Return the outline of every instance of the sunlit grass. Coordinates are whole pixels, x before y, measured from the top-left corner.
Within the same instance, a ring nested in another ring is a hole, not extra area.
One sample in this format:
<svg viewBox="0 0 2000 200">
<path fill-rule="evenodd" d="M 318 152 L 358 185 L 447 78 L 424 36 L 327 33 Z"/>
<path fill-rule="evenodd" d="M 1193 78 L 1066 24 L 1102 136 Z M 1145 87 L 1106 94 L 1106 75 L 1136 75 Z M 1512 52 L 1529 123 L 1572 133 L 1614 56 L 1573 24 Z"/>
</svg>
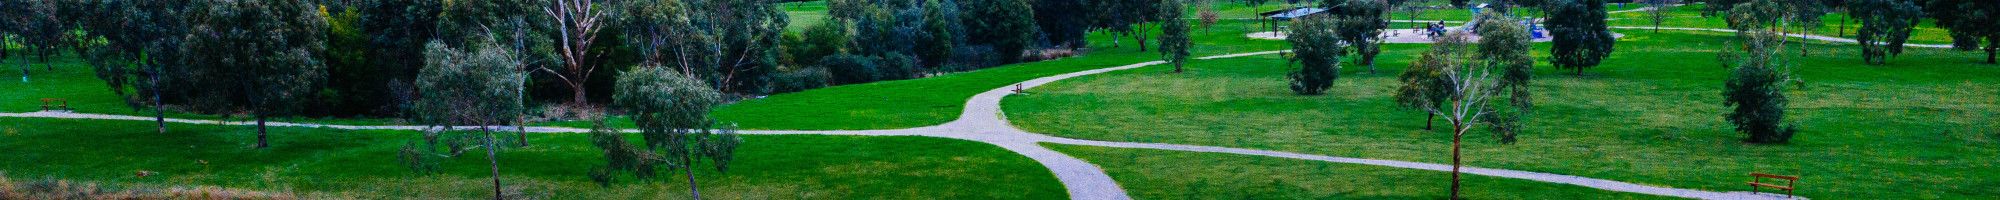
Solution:
<svg viewBox="0 0 2000 200">
<path fill-rule="evenodd" d="M 1792 98 L 1788 119 L 1806 129 L 1788 145 L 1746 145 L 1722 118 L 1721 85 L 1727 72 L 1714 58 L 1733 37 L 1726 33 L 1670 31 L 1659 34 L 1627 32 L 1613 57 L 1581 78 L 1539 63 L 1534 88 L 1538 105 L 1520 144 L 1499 145 L 1483 130 L 1473 133 L 1466 148 L 1468 165 L 1545 172 L 1694 189 L 1725 191 L 1743 190 L 1741 183 L 1751 171 L 1804 176 L 1799 194 L 1814 197 L 1966 198 L 1997 195 L 1989 188 L 2000 183 L 1991 179 L 2000 160 L 2000 132 L 2000 86 L 1999 67 L 1977 63 L 1983 54 L 1918 48 L 1881 66 L 1861 65 L 1852 44 L 1814 44 L 1812 57 L 1797 58 L 1794 71 L 1805 84 L 1789 94 Z M 1442 163 L 1448 162 L 1449 135 L 1441 131 L 1423 131 L 1424 113 L 1396 107 L 1390 93 L 1396 86 L 1394 77 L 1424 45 L 1391 45 L 1382 56 L 1381 74 L 1364 74 L 1355 66 L 1345 66 L 1343 76 L 1325 96 L 1297 96 L 1286 89 L 1284 61 L 1274 56 L 1193 62 L 1190 73 L 1167 74 L 1168 67 L 1151 67 L 1057 82 L 1005 100 L 1006 113 L 1016 126 L 1035 132 L 1085 139 L 1209 145 L 1301 152 L 1315 154 Z M 1546 59 L 1547 44 L 1538 44 L 1538 59 Z"/>
</svg>

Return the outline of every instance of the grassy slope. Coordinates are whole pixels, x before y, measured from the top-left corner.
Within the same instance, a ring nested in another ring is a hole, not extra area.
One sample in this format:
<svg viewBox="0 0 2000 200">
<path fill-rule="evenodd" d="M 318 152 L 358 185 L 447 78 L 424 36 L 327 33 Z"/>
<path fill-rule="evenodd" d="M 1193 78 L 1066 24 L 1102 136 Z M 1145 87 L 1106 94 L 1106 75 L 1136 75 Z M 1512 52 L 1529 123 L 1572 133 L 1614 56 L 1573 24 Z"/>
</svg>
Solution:
<svg viewBox="0 0 2000 200">
<path fill-rule="evenodd" d="M 1536 73 L 1537 112 L 1520 144 L 1498 145 L 1484 132 L 1473 133 L 1467 148 L 1469 165 L 1555 173 L 1704 190 L 1742 190 L 1746 172 L 1804 175 L 1802 195 L 1816 197 L 1968 198 L 1998 196 L 1993 189 L 2000 181 L 1984 177 L 2000 176 L 2000 143 L 1994 130 L 2000 126 L 2000 80 L 1989 74 L 2000 73 L 2000 66 L 1975 64 L 1977 55 L 1936 49 L 1914 50 L 1884 66 L 1861 66 L 1852 45 L 1815 45 L 1816 56 L 1803 59 L 1796 72 L 1806 83 L 1804 89 L 1790 92 L 1793 102 L 1788 121 L 1798 122 L 1806 129 L 1789 145 L 1748 145 L 1724 122 L 1719 90 L 1728 71 L 1717 66 L 1714 55 L 1731 36 L 1726 33 L 1666 32 L 1660 34 L 1631 33 L 1619 43 L 1619 52 L 1584 79 L 1543 65 Z M 1327 96 L 1296 96 L 1286 90 L 1284 63 L 1273 56 L 1196 62 L 1193 72 L 1181 75 L 1165 74 L 1163 66 L 1069 80 L 1034 89 L 1035 95 L 1013 97 L 1004 102 L 1008 118 L 1024 129 L 1067 137 L 1104 140 L 1212 145 L 1438 163 L 1448 162 L 1449 134 L 1421 130 L 1425 115 L 1394 107 L 1391 96 L 1395 76 L 1424 45 L 1393 45 L 1382 55 L 1384 72 L 1367 76 L 1351 65 Z M 1538 44 L 1537 54 L 1546 53 L 1547 44 Z"/>
<path fill-rule="evenodd" d="M 0 118 L 0 149 L 11 149 L 0 155 L 0 171 L 15 179 L 51 178 L 127 184 L 208 185 L 269 191 L 295 191 L 305 193 L 331 193 L 360 198 L 483 198 L 489 195 L 485 156 L 480 149 L 445 163 L 445 172 L 435 175 L 418 175 L 397 162 L 396 151 L 402 144 L 421 138 L 414 132 L 363 131 L 291 128 L 273 128 L 271 150 L 246 149 L 255 132 L 247 127 L 178 125 L 165 135 L 154 133 L 144 122 L 29 119 Z M 1024 198 L 1031 199 L 1063 198 L 1067 194 L 1049 172 L 1031 160 L 990 145 L 964 141 L 913 137 L 779 136 L 745 136 L 746 143 L 727 173 L 700 169 L 703 194 L 719 198 L 838 199 Z M 500 161 L 506 184 L 532 195 L 570 199 L 678 198 L 687 192 L 677 172 L 666 179 L 642 184 L 627 177 L 608 188 L 598 186 L 583 175 L 592 167 L 604 165 L 600 153 L 581 135 L 530 135 L 531 148 L 503 149 Z M 159 176 L 137 179 L 131 174 L 141 170 L 160 172 Z"/>
<path fill-rule="evenodd" d="M 735 122 L 749 129 L 801 129 L 806 130 L 907 128 L 940 124 L 956 118 L 966 99 L 980 92 L 1039 77 L 1090 69 L 1119 66 L 1159 59 L 1157 51 L 1139 52 L 1129 36 L 1116 48 L 1105 33 L 1093 33 L 1091 37 L 1092 52 L 1083 56 L 1047 61 L 1016 64 L 995 68 L 921 79 L 840 86 L 795 93 L 773 95 L 766 98 L 743 101 L 720 108 L 714 114 L 723 121 Z M 1193 52 L 1196 56 L 1216 55 L 1282 49 L 1282 41 L 1248 39 L 1244 37 L 1252 28 L 1250 22 L 1225 22 L 1210 31 L 1195 31 L 1197 47 Z"/>
<path fill-rule="evenodd" d="M 1237 155 L 1062 145 L 1046 145 L 1055 149 L 1081 158 L 1101 166 L 1133 196 L 1140 199 L 1446 199 L 1449 193 L 1449 173 L 1384 167 Z M 1463 176 L 1464 195 L 1473 199 L 1572 199 L 1585 195 L 1592 199 L 1669 199 L 1664 197 L 1601 190 L 1576 186 L 1480 176 Z"/>
</svg>

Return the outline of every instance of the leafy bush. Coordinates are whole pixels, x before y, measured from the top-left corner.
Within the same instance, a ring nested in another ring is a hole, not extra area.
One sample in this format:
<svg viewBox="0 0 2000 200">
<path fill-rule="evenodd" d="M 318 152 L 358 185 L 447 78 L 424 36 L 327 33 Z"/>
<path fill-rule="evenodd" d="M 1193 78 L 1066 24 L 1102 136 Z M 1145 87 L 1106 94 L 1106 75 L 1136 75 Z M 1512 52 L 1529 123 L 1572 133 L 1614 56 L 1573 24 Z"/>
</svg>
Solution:
<svg viewBox="0 0 2000 200">
<path fill-rule="evenodd" d="M 819 63 L 820 66 L 828 70 L 831 75 L 835 84 L 850 84 L 874 82 L 880 79 L 879 75 L 879 70 L 871 58 L 856 55 L 846 54 L 839 54 L 823 58 Z"/>
<path fill-rule="evenodd" d="M 783 72 L 776 74 L 772 78 L 774 83 L 771 87 L 771 91 L 775 93 L 784 93 L 795 92 L 825 87 L 829 85 L 832 77 L 826 68 L 818 67 L 811 67 L 809 68 L 799 69 Z"/>
<path fill-rule="evenodd" d="M 1770 66 L 1757 65 L 1754 61 L 1745 65 L 1735 68 L 1727 81 L 1724 93 L 1726 106 L 1735 107 L 1726 117 L 1735 126 L 1735 130 L 1749 135 L 1748 142 L 1757 143 L 1785 143 L 1793 136 L 1797 129 L 1795 125 L 1783 125 L 1785 106 L 1789 99 L 1783 94 L 1785 81 L 1788 77 L 1787 73 Z"/>
<path fill-rule="evenodd" d="M 897 80 L 902 80 L 914 78 L 922 70 L 916 60 L 912 57 L 900 54 L 889 54 L 874 59 L 879 67 L 878 81 Z"/>
<path fill-rule="evenodd" d="M 1345 54 L 1347 46 L 1341 43 L 1338 33 L 1334 31 L 1339 24 L 1330 17 L 1310 17 L 1293 21 L 1291 25 L 1290 36 L 1287 40 L 1293 45 L 1293 52 L 1297 54 L 1290 61 L 1303 65 L 1297 70 L 1288 75 L 1290 81 L 1290 87 L 1295 93 L 1303 95 L 1316 95 L 1323 94 L 1331 85 L 1333 81 L 1339 78 L 1340 60 Z"/>
<path fill-rule="evenodd" d="M 982 69 L 998 65 L 1001 60 L 1000 54 L 995 51 L 992 46 L 982 45 L 970 45 L 966 46 L 962 46 L 952 49 L 953 53 L 950 59 L 946 65 L 953 65 L 957 66 L 964 71 L 968 71 L 972 69 Z"/>
</svg>

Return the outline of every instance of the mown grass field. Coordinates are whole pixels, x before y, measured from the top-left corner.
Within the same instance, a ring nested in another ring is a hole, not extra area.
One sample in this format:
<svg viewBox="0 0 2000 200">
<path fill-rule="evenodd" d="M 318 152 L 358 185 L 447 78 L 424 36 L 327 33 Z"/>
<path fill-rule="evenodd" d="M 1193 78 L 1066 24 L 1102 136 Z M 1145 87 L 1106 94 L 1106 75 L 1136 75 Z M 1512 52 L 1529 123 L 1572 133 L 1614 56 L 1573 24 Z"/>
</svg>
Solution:
<svg viewBox="0 0 2000 200">
<path fill-rule="evenodd" d="M 1662 21 L 1661 26 L 1670 27 L 1718 28 L 1725 29 L 1729 28 L 1725 16 L 1703 16 L 1702 12 L 1706 4 L 1689 4 L 1688 5 L 1671 7 L 1667 15 L 1667 19 Z M 1851 18 L 1844 12 L 1829 13 L 1821 19 L 1823 25 L 1810 31 L 1813 35 L 1834 36 L 1846 38 L 1854 38 L 1857 31 L 1862 25 L 1860 21 Z M 1916 26 L 1909 43 L 1916 44 L 1951 44 L 1951 39 L 1948 30 L 1935 25 L 1933 20 L 1928 19 Z M 1612 26 L 1622 26 L 1653 27 L 1652 14 L 1645 11 L 1636 12 L 1610 13 L 1607 23 Z M 1627 4 L 1628 9 L 1635 9 L 1643 6 L 1639 4 Z M 1638 32 L 1638 29 L 1624 29 L 1623 32 Z M 1621 10 L 1611 6 L 1608 10 Z"/>
<path fill-rule="evenodd" d="M 956 118 L 963 108 L 965 100 L 978 93 L 1035 78 L 1090 69 L 1120 66 L 1159 59 L 1158 51 L 1151 51 L 1153 41 L 1149 41 L 1149 51 L 1139 52 L 1134 39 L 1127 37 L 1115 45 L 1108 34 L 1093 33 L 1090 37 L 1090 51 L 1085 55 L 1046 61 L 1015 64 L 988 69 L 919 79 L 839 86 L 801 92 L 774 95 L 760 99 L 746 100 L 722 107 L 713 113 L 722 121 L 734 122 L 748 129 L 804 130 L 909 128 L 941 124 Z M 1252 22 L 1224 22 L 1209 31 L 1196 30 L 1194 35 L 1196 47 L 1191 54 L 1204 56 L 1284 49 L 1282 41 L 1250 39 L 1244 36 L 1256 29 Z"/>
<path fill-rule="evenodd" d="M 1539 62 L 1533 87 L 1537 107 L 1519 144 L 1499 144 L 1483 129 L 1468 136 L 1466 164 L 1473 166 L 1535 171 L 1712 191 L 1742 191 L 1751 171 L 1803 176 L 1801 195 L 1818 198 L 1856 197 L 1867 198 L 1961 199 L 2000 196 L 2000 182 L 1986 177 L 2000 176 L 2000 81 L 2000 66 L 1984 64 L 1981 53 L 1917 48 L 1881 66 L 1862 65 L 1852 44 L 1813 44 L 1813 56 L 1799 59 L 1793 70 L 1804 86 L 1787 93 L 1792 98 L 1787 120 L 1805 129 L 1787 145 L 1747 145 L 1725 120 L 1720 90 L 1727 72 L 1715 58 L 1733 36 L 1728 33 L 1668 31 L 1657 34 L 1627 31 L 1611 59 L 1580 77 Z M 1084 139 L 1225 146 L 1341 156 L 1439 163 L 1449 163 L 1450 135 L 1442 130 L 1423 131 L 1425 115 L 1393 104 L 1394 77 L 1426 45 L 1391 45 L 1382 57 L 1381 72 L 1367 75 L 1358 66 L 1345 66 L 1342 77 L 1325 96 L 1295 96 L 1286 87 L 1287 66 L 1276 56 L 1192 62 L 1190 73 L 1170 74 L 1170 67 L 1157 66 L 1057 82 L 1005 100 L 1004 109 L 1015 125 L 1034 132 Z M 1546 59 L 1547 43 L 1537 44 L 1537 59 Z"/>
<path fill-rule="evenodd" d="M 422 140 L 420 133 L 397 131 L 357 131 L 297 128 L 271 128 L 271 149 L 250 149 L 255 129 L 243 126 L 174 125 L 168 134 L 155 133 L 149 122 L 125 121 L 0 118 L 0 150 L 0 171 L 13 180 L 54 179 L 106 183 L 112 186 L 216 186 L 243 189 L 368 199 L 387 198 L 458 199 L 488 198 L 491 194 L 487 162 L 482 148 L 444 162 L 440 173 L 426 175 L 411 171 L 395 156 L 404 143 Z M 988 144 L 947 139 L 916 137 L 774 136 L 749 135 L 726 173 L 705 167 L 696 171 L 705 197 L 729 199 L 1062 199 L 1068 195 L 1050 172 L 1030 159 Z M 619 182 L 603 188 L 585 176 L 590 168 L 605 165 L 601 152 L 582 135 L 530 134 L 527 148 L 502 148 L 499 160 L 506 187 L 528 197 L 568 199 L 685 199 L 687 184 L 677 171 L 649 181 L 638 181 L 624 174 Z M 142 179 L 133 175 L 141 170 L 159 173 Z"/>
<path fill-rule="evenodd" d="M 1054 149 L 1073 155 L 1102 167 L 1136 199 L 1449 199 L 1450 173 L 1432 171 L 1239 155 L 1045 144 Z M 1673 199 L 1666 197 L 1609 191 L 1577 186 L 1481 176 L 1463 176 L 1464 196 L 1474 199 Z"/>
</svg>

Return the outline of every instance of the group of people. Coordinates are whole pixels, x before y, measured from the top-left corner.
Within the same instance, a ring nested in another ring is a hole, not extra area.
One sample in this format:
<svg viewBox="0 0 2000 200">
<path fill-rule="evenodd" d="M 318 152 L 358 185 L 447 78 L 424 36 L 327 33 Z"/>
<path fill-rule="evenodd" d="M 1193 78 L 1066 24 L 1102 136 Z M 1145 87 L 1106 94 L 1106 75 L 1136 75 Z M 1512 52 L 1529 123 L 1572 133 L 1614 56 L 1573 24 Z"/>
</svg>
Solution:
<svg viewBox="0 0 2000 200">
<path fill-rule="evenodd" d="M 1440 21 L 1435 23 L 1426 23 L 1426 29 L 1428 32 L 1428 36 L 1434 38 L 1443 36 L 1447 32 L 1449 31 L 1447 26 L 1444 21 Z"/>
</svg>

